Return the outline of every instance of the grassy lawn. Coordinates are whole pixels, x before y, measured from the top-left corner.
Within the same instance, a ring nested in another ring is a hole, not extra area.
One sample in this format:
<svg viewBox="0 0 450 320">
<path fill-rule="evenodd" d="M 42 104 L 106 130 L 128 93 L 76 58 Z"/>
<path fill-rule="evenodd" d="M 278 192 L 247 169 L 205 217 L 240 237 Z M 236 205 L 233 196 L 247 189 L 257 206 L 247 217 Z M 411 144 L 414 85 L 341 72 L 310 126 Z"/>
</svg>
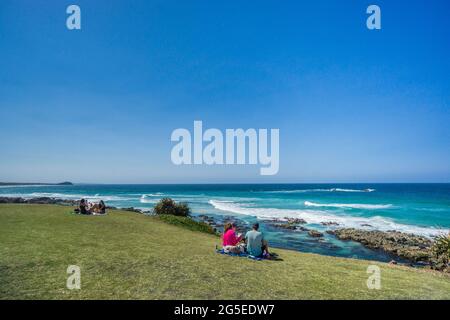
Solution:
<svg viewBox="0 0 450 320">
<path fill-rule="evenodd" d="M 215 254 L 214 247 L 221 242 L 216 236 L 187 229 L 158 219 L 129 212 L 112 211 L 106 216 L 81 216 L 71 214 L 72 209 L 68 207 L 37 205 L 0 205 L 0 299 L 231 299 L 401 299 L 405 298 L 450 299 L 450 276 L 434 272 L 359 260 L 336 258 L 276 249 L 283 261 L 255 261 L 245 258 L 237 258 Z M 369 275 L 365 272 L 369 264 L 377 264 L 381 269 L 381 290 L 369 290 L 365 284 Z M 78 265 L 81 269 L 81 290 L 67 290 L 66 283 L 68 265 Z"/>
</svg>

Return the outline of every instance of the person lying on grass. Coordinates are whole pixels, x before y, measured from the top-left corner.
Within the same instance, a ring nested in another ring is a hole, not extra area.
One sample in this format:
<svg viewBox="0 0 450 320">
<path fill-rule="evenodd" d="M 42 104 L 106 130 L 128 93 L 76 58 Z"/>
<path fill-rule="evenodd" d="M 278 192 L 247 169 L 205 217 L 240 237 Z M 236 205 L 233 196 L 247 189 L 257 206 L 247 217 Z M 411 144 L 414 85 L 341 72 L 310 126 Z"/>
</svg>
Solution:
<svg viewBox="0 0 450 320">
<path fill-rule="evenodd" d="M 242 240 L 242 235 L 236 235 L 236 225 L 233 223 L 226 223 L 224 227 L 224 232 L 222 240 L 223 240 L 223 246 L 224 252 L 229 252 L 238 254 L 239 253 L 244 253 L 245 249 L 245 245 L 243 243 L 241 244 L 238 243 Z"/>
<path fill-rule="evenodd" d="M 268 243 L 265 239 L 262 232 L 258 231 L 259 227 L 259 223 L 255 223 L 252 228 L 252 230 L 247 232 L 245 237 L 247 246 L 246 247 L 247 253 L 255 257 L 262 258 L 270 259 L 271 257 L 269 252 Z"/>
</svg>

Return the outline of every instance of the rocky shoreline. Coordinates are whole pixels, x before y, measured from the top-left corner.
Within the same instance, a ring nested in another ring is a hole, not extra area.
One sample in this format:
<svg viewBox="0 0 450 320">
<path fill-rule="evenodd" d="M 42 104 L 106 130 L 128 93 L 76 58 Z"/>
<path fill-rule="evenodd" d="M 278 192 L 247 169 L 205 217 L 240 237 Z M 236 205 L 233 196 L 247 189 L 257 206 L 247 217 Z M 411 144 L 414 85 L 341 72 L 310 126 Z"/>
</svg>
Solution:
<svg viewBox="0 0 450 320">
<path fill-rule="evenodd" d="M 393 255 L 413 262 L 421 262 L 428 263 L 432 262 L 432 255 L 431 248 L 434 242 L 429 239 L 421 236 L 412 234 L 408 234 L 392 230 L 393 231 L 378 231 L 376 230 L 370 231 L 351 228 L 341 228 L 343 229 L 330 230 L 326 232 L 331 234 L 344 241 L 352 240 L 360 243 L 369 248 L 378 250 L 380 249 Z"/>
<path fill-rule="evenodd" d="M 74 206 L 78 205 L 79 201 L 73 200 L 61 199 L 46 197 L 27 198 L 17 197 L 0 197 L 0 203 L 3 204 L 44 204 L 61 205 Z"/>
</svg>

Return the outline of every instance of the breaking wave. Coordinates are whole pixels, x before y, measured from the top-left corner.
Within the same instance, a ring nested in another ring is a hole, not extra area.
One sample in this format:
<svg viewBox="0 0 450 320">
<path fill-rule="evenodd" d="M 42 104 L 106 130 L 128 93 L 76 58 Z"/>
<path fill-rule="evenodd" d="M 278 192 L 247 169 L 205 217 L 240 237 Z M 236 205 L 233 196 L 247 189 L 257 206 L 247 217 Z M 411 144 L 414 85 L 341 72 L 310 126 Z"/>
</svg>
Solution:
<svg viewBox="0 0 450 320">
<path fill-rule="evenodd" d="M 153 197 L 161 197 L 162 194 L 158 194 L 160 193 L 156 194 L 146 194 L 142 195 L 139 201 L 142 203 L 152 204 L 156 204 L 159 200 L 159 198 L 150 198 Z"/>
<path fill-rule="evenodd" d="M 264 191 L 262 192 L 271 193 L 299 193 L 318 192 L 373 192 L 377 190 L 375 189 L 369 189 L 371 188 L 365 189 L 354 189 L 334 188 L 322 189 L 318 188 L 320 189 L 308 189 L 288 190 L 284 190 L 268 191 Z"/>
<path fill-rule="evenodd" d="M 86 199 L 92 201 L 96 200 L 113 201 L 122 201 L 133 200 L 133 198 L 116 196 L 110 195 L 103 195 L 97 194 L 93 195 L 79 194 L 70 194 L 56 193 L 36 192 L 25 194 L 17 194 L 0 194 L 0 196 L 7 197 L 21 197 L 27 199 L 37 198 L 44 197 L 61 199 L 72 200 Z"/>
<path fill-rule="evenodd" d="M 304 205 L 308 207 L 327 207 L 342 208 L 363 209 L 370 209 L 374 210 L 379 209 L 383 209 L 392 208 L 392 204 L 353 204 L 333 203 L 325 204 L 310 202 L 311 201 L 306 201 L 305 200 Z"/>
</svg>

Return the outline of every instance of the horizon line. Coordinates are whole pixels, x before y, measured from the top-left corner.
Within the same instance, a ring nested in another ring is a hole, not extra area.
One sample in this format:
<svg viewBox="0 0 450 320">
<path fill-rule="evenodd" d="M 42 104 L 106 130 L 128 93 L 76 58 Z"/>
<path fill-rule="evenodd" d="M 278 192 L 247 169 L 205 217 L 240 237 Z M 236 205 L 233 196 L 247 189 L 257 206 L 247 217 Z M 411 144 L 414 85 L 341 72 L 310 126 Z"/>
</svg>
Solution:
<svg viewBox="0 0 450 320">
<path fill-rule="evenodd" d="M 80 185 L 272 185 L 276 184 L 281 185 L 290 185 L 295 184 L 299 185 L 304 184 L 450 184 L 450 182 L 419 182 L 421 181 L 413 182 L 372 182 L 367 182 L 191 182 L 182 182 L 178 183 L 174 182 L 146 183 L 120 183 L 82 182 L 70 182 L 73 186 Z M 33 185 L 38 186 L 70 186 L 72 185 L 57 183 L 28 182 L 0 182 L 0 185 L 7 186 L 9 185 L 14 186 L 28 186 L 32 187 Z"/>
</svg>

